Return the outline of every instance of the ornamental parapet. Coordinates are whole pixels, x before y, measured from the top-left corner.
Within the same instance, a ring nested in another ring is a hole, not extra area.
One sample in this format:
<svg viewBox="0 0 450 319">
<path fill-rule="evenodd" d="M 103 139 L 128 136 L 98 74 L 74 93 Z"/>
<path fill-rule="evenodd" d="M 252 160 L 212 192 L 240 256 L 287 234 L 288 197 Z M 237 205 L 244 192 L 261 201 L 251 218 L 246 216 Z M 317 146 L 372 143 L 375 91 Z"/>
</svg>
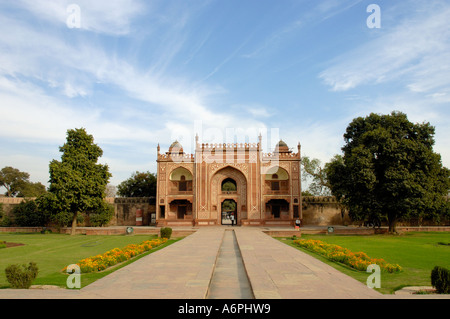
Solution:
<svg viewBox="0 0 450 319">
<path fill-rule="evenodd" d="M 194 162 L 194 154 L 181 154 L 175 153 L 173 154 L 167 153 L 165 154 L 158 154 L 158 160 L 163 161 L 183 162 L 190 161 Z"/>
<path fill-rule="evenodd" d="M 301 200 L 305 203 L 337 203 L 337 200 L 335 196 L 303 196 Z"/>
<path fill-rule="evenodd" d="M 259 143 L 210 143 L 212 144 L 206 143 L 207 144 L 202 143 L 201 145 L 201 149 L 210 149 L 208 150 L 217 149 L 255 149 L 255 150 L 259 149 Z"/>
<path fill-rule="evenodd" d="M 300 153 L 279 153 L 273 152 L 275 153 L 262 153 L 261 156 L 263 160 L 285 159 L 300 159 Z"/>
<path fill-rule="evenodd" d="M 154 204 L 155 202 L 155 197 L 116 197 L 118 198 L 114 198 L 114 203 L 117 204 L 122 204 L 139 203 L 143 203 Z"/>
</svg>

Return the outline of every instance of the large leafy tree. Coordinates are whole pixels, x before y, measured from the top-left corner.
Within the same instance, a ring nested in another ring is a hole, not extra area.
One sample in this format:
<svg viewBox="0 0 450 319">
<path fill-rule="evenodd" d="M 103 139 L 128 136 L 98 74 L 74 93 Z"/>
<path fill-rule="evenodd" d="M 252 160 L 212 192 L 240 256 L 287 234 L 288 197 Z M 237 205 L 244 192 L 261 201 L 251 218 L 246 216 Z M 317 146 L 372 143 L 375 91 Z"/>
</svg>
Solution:
<svg viewBox="0 0 450 319">
<path fill-rule="evenodd" d="M 21 186 L 30 178 L 29 174 L 25 172 L 20 172 L 22 171 L 12 167 L 8 166 L 1 169 L 0 174 L 0 185 L 5 187 L 6 191 L 5 195 L 9 197 L 15 197 L 20 190 Z"/>
<path fill-rule="evenodd" d="M 38 197 L 46 193 L 46 189 L 44 185 L 42 183 L 38 182 L 34 183 L 35 182 L 25 182 L 20 189 L 17 195 L 17 197 Z"/>
<path fill-rule="evenodd" d="M 49 194 L 40 199 L 41 207 L 51 207 L 52 212 L 55 219 L 64 224 L 71 220 L 72 224 L 71 234 L 75 234 L 78 215 L 83 212 L 95 211 L 102 209 L 106 186 L 111 176 L 108 166 L 97 163 L 103 152 L 101 148 L 95 144 L 93 136 L 88 134 L 84 128 L 67 130 L 67 142 L 59 149 L 62 152 L 61 161 L 54 160 L 49 164 L 50 176 Z"/>
<path fill-rule="evenodd" d="M 326 167 L 328 180 L 332 191 L 348 207 L 350 216 L 357 221 L 366 218 L 387 218 L 390 232 L 395 232 L 396 223 L 403 218 L 417 217 L 421 218 L 425 217 L 437 219 L 444 215 L 448 216 L 449 210 L 449 203 L 444 199 L 450 188 L 450 170 L 442 166 L 440 155 L 433 151 L 435 128 L 428 123 L 416 124 L 410 122 L 405 114 L 400 112 L 393 112 L 388 115 L 371 114 L 365 118 L 361 117 L 355 118 L 348 126 L 344 135 L 345 143 L 343 147 L 343 156 L 336 156 Z"/>
<path fill-rule="evenodd" d="M 0 186 L 5 187 L 6 191 L 6 196 L 11 197 L 37 197 L 41 195 L 46 192 L 45 186 L 39 182 L 34 183 L 29 180 L 30 176 L 29 173 L 23 172 L 17 169 L 10 166 L 7 166 L 0 170 Z"/>
<path fill-rule="evenodd" d="M 136 171 L 132 176 L 118 185 L 117 190 L 117 195 L 124 197 L 141 197 L 156 196 L 157 179 L 155 173 L 145 172 L 140 172 Z"/>
<path fill-rule="evenodd" d="M 330 187 L 326 174 L 326 166 L 322 167 L 320 160 L 316 159 L 312 159 L 307 156 L 303 156 L 301 161 L 302 169 L 302 177 L 303 181 L 310 180 L 309 186 L 307 191 L 314 196 L 327 196 L 331 194 Z"/>
</svg>

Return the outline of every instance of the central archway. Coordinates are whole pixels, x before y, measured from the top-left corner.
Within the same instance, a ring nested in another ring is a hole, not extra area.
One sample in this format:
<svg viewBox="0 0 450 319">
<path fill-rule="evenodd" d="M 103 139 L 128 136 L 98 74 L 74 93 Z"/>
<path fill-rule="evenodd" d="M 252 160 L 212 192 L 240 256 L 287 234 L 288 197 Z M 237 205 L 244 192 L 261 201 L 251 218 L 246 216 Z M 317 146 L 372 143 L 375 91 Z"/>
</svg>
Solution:
<svg viewBox="0 0 450 319">
<path fill-rule="evenodd" d="M 221 169 L 212 176 L 210 184 L 211 188 L 210 199 L 212 216 L 211 217 L 217 220 L 217 224 L 222 224 L 222 204 L 225 200 L 234 201 L 236 204 L 234 215 L 235 219 L 235 225 L 240 225 L 240 221 L 247 218 L 247 182 L 243 173 L 239 170 L 230 166 Z"/>
<path fill-rule="evenodd" d="M 226 199 L 222 202 L 221 207 L 221 224 L 224 225 L 233 225 L 233 221 L 236 220 L 237 208 L 237 203 L 232 199 Z"/>
</svg>

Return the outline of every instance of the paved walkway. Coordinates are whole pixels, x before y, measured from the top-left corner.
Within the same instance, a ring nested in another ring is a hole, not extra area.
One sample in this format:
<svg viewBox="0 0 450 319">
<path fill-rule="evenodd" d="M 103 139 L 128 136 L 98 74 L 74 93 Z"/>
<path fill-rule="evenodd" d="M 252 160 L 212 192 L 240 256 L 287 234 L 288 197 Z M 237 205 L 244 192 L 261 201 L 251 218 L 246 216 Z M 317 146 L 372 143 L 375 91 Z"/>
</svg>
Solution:
<svg viewBox="0 0 450 319">
<path fill-rule="evenodd" d="M 7 289 L 0 289 L 0 299 L 14 298 L 65 299 L 108 299 L 112 298 L 127 299 L 191 299 L 218 298 L 249 299 L 253 297 L 257 299 L 285 299 L 318 298 L 327 299 L 405 298 L 409 296 L 398 297 L 382 295 L 363 284 L 308 255 L 294 248 L 280 242 L 263 233 L 261 228 L 245 227 L 204 227 L 180 241 L 140 259 L 79 290 L 59 289 L 42 290 L 34 289 L 23 290 Z M 242 284 L 231 283 L 230 278 L 238 278 Z M 247 277 L 252 289 L 251 294 L 245 282 Z"/>
<path fill-rule="evenodd" d="M 248 229 L 240 228 L 236 230 L 236 235 L 241 251 L 247 272 L 251 282 L 255 299 L 268 299 L 335 298 L 345 299 L 366 298 L 380 298 L 384 296 L 356 280 L 338 271 L 332 267 L 296 249 L 274 239 L 257 229 Z"/>
<path fill-rule="evenodd" d="M 251 285 L 247 275 L 235 234 L 233 229 L 227 230 L 224 233 L 222 244 L 218 256 L 209 287 L 207 299 L 254 299 Z"/>
</svg>

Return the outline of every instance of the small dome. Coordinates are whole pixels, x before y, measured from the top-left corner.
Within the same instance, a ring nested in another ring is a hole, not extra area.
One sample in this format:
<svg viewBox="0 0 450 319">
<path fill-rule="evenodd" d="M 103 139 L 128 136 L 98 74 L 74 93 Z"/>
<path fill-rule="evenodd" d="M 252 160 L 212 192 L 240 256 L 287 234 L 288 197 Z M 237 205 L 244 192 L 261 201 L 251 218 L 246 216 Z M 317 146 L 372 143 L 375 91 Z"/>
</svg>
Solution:
<svg viewBox="0 0 450 319">
<path fill-rule="evenodd" d="M 173 142 L 169 148 L 170 149 L 174 148 L 181 149 L 182 149 L 182 145 L 176 140 L 177 141 Z"/>
<path fill-rule="evenodd" d="M 184 154 L 183 148 L 181 144 L 176 140 L 177 141 L 173 142 L 169 148 L 169 152 L 166 153 L 178 154 Z"/>
<path fill-rule="evenodd" d="M 276 153 L 290 153 L 291 151 L 289 149 L 288 145 L 282 140 L 280 140 L 277 144 L 275 150 Z"/>
</svg>

